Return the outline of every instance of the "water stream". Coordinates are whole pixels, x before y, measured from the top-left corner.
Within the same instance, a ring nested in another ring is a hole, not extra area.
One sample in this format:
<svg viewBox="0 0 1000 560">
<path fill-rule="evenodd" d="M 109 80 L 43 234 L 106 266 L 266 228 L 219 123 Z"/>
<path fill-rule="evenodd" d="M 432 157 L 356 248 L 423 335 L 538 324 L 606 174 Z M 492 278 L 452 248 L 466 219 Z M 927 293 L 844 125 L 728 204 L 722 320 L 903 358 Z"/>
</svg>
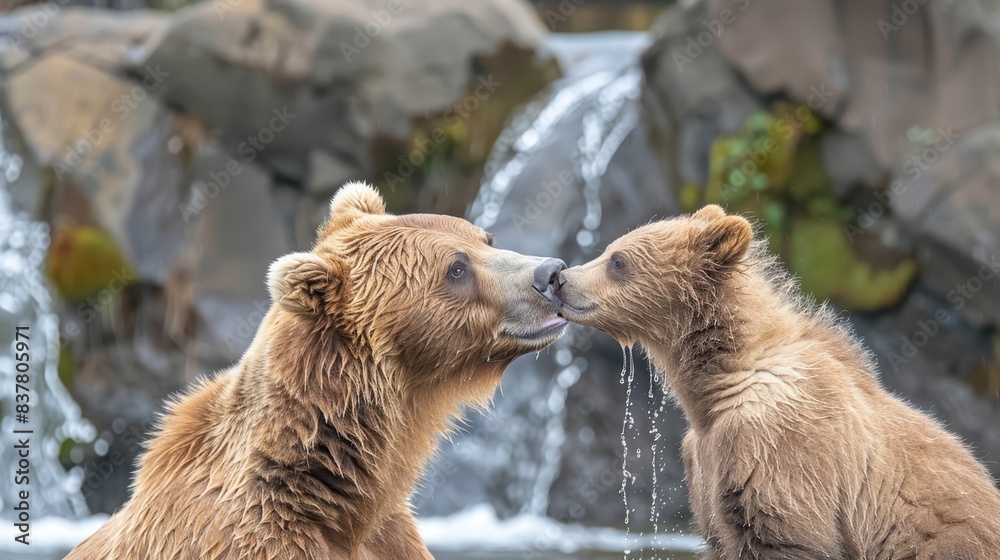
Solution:
<svg viewBox="0 0 1000 560">
<path fill-rule="evenodd" d="M 626 385 L 626 397 L 624 417 L 621 434 L 621 441 L 623 449 L 623 467 L 621 491 L 625 514 L 624 520 L 625 528 L 625 542 L 624 559 L 628 559 L 631 553 L 631 549 L 629 545 L 630 523 L 631 514 L 634 510 L 629 507 L 628 498 L 628 483 L 634 482 L 635 476 L 628 469 L 628 463 L 629 451 L 628 442 L 630 431 L 634 429 L 634 417 L 632 411 L 632 389 L 635 379 L 635 373 L 634 360 L 631 347 L 623 347 L 623 365 L 620 382 Z M 637 460 L 641 452 L 637 449 Z"/>
<path fill-rule="evenodd" d="M 666 205 L 649 193 L 645 207 L 641 188 L 664 189 L 654 178 L 642 187 L 628 180 L 628 164 L 647 163 L 641 121 L 642 71 L 625 55 L 595 61 L 583 71 L 571 71 L 513 118 L 492 151 L 483 185 L 468 214 L 471 221 L 496 233 L 501 247 L 533 254 L 557 254 L 572 265 L 593 258 L 607 242 Z M 592 334 L 572 329 L 549 353 L 516 363 L 507 371 L 499 414 L 506 412 L 505 429 L 492 432 L 497 447 L 514 451 L 496 454 L 473 469 L 486 480 L 501 479 L 505 500 L 485 496 L 501 512 L 517 512 L 535 516 L 552 514 L 550 495 L 561 490 L 555 486 L 567 468 L 565 450 L 573 435 L 567 429 L 568 408 L 580 404 L 569 400 L 577 383 L 586 376 L 606 375 L 593 365 L 595 356 Z M 678 492 L 660 492 L 658 479 L 663 466 L 659 427 L 665 412 L 661 393 L 653 386 L 659 382 L 650 372 L 649 388 L 636 389 L 651 405 L 634 401 L 632 391 L 637 382 L 632 349 L 626 349 L 621 381 L 627 392 L 621 439 L 623 464 L 619 491 L 624 508 L 625 532 L 620 538 L 626 559 L 647 550 L 664 558 L 662 550 L 679 544 L 676 524 L 669 526 L 670 540 L 660 543 L 660 506 Z M 637 503 L 630 501 L 639 475 L 653 477 L 651 494 Z M 638 405 L 648 410 L 642 416 L 651 429 L 653 445 L 640 441 L 634 409 Z M 652 535 L 646 536 L 644 523 L 634 530 L 634 517 L 648 506 Z M 534 420 L 542 435 L 534 439 L 528 427 Z M 537 391 L 537 379 L 550 380 Z"/>
<path fill-rule="evenodd" d="M 637 100 L 640 92 L 641 72 L 636 66 L 626 66 L 583 75 L 571 75 L 551 86 L 552 94 L 532 103 L 512 121 L 493 149 L 487 168 L 489 173 L 469 214 L 469 219 L 485 229 L 496 226 L 513 184 L 521 179 L 527 164 L 548 149 L 553 138 L 561 138 L 566 125 L 578 130 L 575 148 L 569 156 L 574 185 L 563 185 L 567 190 L 573 186 L 582 197 L 583 214 L 576 231 L 566 231 L 567 242 L 577 245 L 576 254 L 590 254 L 600 238 L 602 211 L 600 192 L 603 177 L 612 158 L 638 121 Z M 537 466 L 529 467 L 519 478 L 528 490 L 517 493 L 527 498 L 519 510 L 543 516 L 548 509 L 551 487 L 559 472 L 562 446 L 566 440 L 563 419 L 568 393 L 586 369 L 587 362 L 574 356 L 573 334 L 563 340 L 554 356 L 558 370 L 534 408 L 542 412 L 543 429 Z M 556 246 L 550 247 L 543 242 L 521 250 L 535 254 L 557 254 L 565 251 Z M 562 192 L 541 192 L 536 198 L 539 202 L 562 196 Z"/>
<path fill-rule="evenodd" d="M 0 354 L 0 409 L 3 417 L 0 453 L 0 469 L 6 474 L 21 469 L 28 471 L 25 485 L 5 476 L 0 488 L 0 511 L 8 519 L 21 501 L 20 491 L 28 491 L 31 521 L 45 516 L 77 518 L 86 514 L 88 510 L 79 489 L 84 474 L 78 470 L 67 472 L 59 462 L 60 443 L 67 438 L 88 442 L 94 438 L 92 425 L 81 419 L 80 410 L 58 378 L 60 347 L 58 323 L 47 282 L 42 272 L 50 238 L 48 226 L 33 220 L 24 212 L 15 209 L 11 194 L 5 186 L 0 189 L 0 342 L 5 350 Z M 21 160 L 0 144 L 0 173 L 5 184 L 14 181 L 20 172 Z M 20 453 L 13 446 L 23 439 L 28 439 L 28 466 L 22 465 Z M 15 333 L 19 331 L 27 336 L 27 348 L 21 346 L 15 355 Z M 23 354 L 27 354 L 27 370 L 14 361 Z M 29 434 L 13 434 L 15 430 L 30 430 Z M 15 388 L 17 384 L 27 389 L 26 393 Z"/>
</svg>

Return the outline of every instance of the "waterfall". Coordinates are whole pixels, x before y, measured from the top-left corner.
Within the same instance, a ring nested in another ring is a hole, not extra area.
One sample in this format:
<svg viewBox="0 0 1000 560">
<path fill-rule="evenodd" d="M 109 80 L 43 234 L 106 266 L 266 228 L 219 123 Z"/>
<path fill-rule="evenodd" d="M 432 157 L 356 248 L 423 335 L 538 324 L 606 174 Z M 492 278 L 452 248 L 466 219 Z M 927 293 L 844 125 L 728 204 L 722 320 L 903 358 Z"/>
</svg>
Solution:
<svg viewBox="0 0 1000 560">
<path fill-rule="evenodd" d="M 48 225 L 32 220 L 25 212 L 17 211 L 7 186 L 18 178 L 22 161 L 0 144 L 0 171 L 3 175 L 4 187 L 0 189 L 0 337 L 4 350 L 0 357 L 0 408 L 3 412 L 0 463 L 4 476 L 0 488 L 0 516 L 10 517 L 21 500 L 20 491 L 28 490 L 31 520 L 36 520 L 46 515 L 75 518 L 87 514 L 87 508 L 80 491 L 83 473 L 78 470 L 66 473 L 59 460 L 61 442 L 69 438 L 79 441 L 89 441 L 95 438 L 93 427 L 81 418 L 80 410 L 58 378 L 60 347 L 58 320 L 42 269 L 50 240 Z M 13 473 L 24 466 L 14 446 L 24 439 L 28 440 L 27 484 L 16 484 Z M 26 410 L 27 423 L 18 423 L 15 411 Z M 27 344 L 17 349 L 15 337 L 19 331 L 18 340 Z M 20 403 L 28 408 L 16 409 Z"/>
<path fill-rule="evenodd" d="M 548 146 L 545 141 L 559 136 L 558 129 L 568 124 L 579 127 L 575 149 L 572 155 L 574 182 L 582 186 L 584 212 L 580 227 L 570 235 L 582 255 L 590 252 L 598 241 L 602 214 L 600 195 L 602 179 L 612 157 L 638 122 L 638 100 L 642 78 L 640 70 L 633 65 L 579 76 L 570 76 L 553 84 L 551 88 L 554 93 L 532 103 L 514 118 L 495 146 L 486 167 L 487 175 L 469 214 L 469 219 L 481 227 L 490 228 L 496 225 L 515 179 L 519 179 L 527 163 Z M 573 333 L 564 338 L 555 354 L 555 366 L 558 370 L 545 393 L 539 395 L 532 408 L 543 412 L 544 420 L 537 465 L 531 465 L 519 479 L 526 489 L 516 494 L 527 497 L 519 509 L 523 512 L 544 515 L 548 507 L 550 489 L 559 472 L 562 446 L 566 439 L 563 418 L 568 393 L 586 369 L 587 360 L 573 356 Z M 530 254 L 552 254 L 558 252 L 557 248 L 541 246 L 523 249 Z M 573 123 L 563 122 L 572 117 Z"/>
</svg>

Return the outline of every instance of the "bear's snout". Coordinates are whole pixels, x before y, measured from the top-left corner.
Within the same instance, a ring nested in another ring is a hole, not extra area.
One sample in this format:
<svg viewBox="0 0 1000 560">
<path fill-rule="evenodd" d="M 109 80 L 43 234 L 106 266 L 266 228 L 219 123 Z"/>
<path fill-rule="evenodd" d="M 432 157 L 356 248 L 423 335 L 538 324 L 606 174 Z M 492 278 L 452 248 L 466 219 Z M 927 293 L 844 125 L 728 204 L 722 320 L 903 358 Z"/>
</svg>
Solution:
<svg viewBox="0 0 1000 560">
<path fill-rule="evenodd" d="M 558 301 L 556 295 L 564 283 L 561 273 L 566 268 L 566 264 L 562 260 L 554 258 L 548 258 L 539 264 L 533 271 L 533 288 L 540 294 L 548 300 L 554 302 Z"/>
</svg>

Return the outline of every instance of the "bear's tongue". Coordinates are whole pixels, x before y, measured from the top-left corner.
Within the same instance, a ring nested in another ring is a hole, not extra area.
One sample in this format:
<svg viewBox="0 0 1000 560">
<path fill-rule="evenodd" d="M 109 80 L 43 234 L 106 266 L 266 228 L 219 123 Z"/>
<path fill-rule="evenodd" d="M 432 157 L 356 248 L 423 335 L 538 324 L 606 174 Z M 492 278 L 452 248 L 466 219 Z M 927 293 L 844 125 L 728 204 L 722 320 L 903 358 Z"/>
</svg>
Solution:
<svg viewBox="0 0 1000 560">
<path fill-rule="evenodd" d="M 547 319 L 542 322 L 539 326 L 539 330 L 544 330 L 556 326 L 560 326 L 566 324 L 567 322 L 565 319 L 557 315 L 553 315 Z"/>
</svg>

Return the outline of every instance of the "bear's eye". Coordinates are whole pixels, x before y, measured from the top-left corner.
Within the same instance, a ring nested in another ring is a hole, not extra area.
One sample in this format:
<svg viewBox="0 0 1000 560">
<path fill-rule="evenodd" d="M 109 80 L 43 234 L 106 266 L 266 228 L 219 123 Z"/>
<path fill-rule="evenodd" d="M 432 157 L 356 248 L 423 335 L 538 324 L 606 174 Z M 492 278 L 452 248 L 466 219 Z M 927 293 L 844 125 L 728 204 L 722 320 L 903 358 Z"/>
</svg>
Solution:
<svg viewBox="0 0 1000 560">
<path fill-rule="evenodd" d="M 613 253 L 608 262 L 609 272 L 618 278 L 623 278 L 625 273 L 625 257 L 619 253 Z"/>
<path fill-rule="evenodd" d="M 454 279 L 459 279 L 465 274 L 466 270 L 466 266 L 462 263 L 456 263 L 451 266 L 449 272 L 449 276 Z"/>
<path fill-rule="evenodd" d="M 490 233 L 487 233 L 486 242 L 487 246 L 493 247 L 495 242 L 495 238 L 494 234 Z"/>
</svg>

